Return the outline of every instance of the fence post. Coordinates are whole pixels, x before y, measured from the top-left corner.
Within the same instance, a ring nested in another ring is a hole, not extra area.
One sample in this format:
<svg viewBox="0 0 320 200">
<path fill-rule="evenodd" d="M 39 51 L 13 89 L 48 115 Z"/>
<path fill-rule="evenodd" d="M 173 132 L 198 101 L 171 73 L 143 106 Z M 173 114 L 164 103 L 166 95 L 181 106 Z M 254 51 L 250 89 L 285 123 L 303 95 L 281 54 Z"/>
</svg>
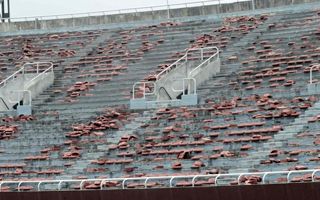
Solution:
<svg viewBox="0 0 320 200">
<path fill-rule="evenodd" d="M 202 2 L 202 13 L 203 17 L 205 14 L 204 10 L 205 6 L 205 4 L 206 3 Z"/>
<path fill-rule="evenodd" d="M 252 10 L 255 10 L 255 0 L 252 0 Z"/>
<path fill-rule="evenodd" d="M 167 0 L 167 18 L 169 21 L 170 17 L 170 11 L 169 0 Z"/>
</svg>

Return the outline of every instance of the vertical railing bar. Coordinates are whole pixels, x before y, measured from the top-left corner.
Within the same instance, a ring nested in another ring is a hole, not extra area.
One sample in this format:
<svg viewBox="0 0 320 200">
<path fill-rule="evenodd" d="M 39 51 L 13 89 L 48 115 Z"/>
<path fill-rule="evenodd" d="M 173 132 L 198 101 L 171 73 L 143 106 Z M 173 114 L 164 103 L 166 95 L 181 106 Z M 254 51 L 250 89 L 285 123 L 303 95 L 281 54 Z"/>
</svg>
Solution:
<svg viewBox="0 0 320 200">
<path fill-rule="evenodd" d="M 144 85 L 143 96 L 145 100 L 146 94 L 145 96 L 146 90 L 146 83 L 144 81 L 143 87 Z"/>
<path fill-rule="evenodd" d="M 42 184 L 42 180 L 41 182 L 40 180 L 37 186 L 37 190 L 40 191 L 40 185 Z"/>
</svg>

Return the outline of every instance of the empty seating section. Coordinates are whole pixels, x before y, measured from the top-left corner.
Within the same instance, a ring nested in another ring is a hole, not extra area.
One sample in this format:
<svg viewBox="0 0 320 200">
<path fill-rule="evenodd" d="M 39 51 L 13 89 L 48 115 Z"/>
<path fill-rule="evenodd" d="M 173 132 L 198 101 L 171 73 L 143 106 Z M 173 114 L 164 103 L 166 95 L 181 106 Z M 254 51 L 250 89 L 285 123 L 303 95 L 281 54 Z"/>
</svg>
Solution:
<svg viewBox="0 0 320 200">
<path fill-rule="evenodd" d="M 49 61 L 53 62 L 57 64 L 63 62 L 66 58 L 75 56 L 75 53 L 80 49 L 85 47 L 89 43 L 100 35 L 100 31 L 88 31 L 86 32 L 71 32 L 51 34 L 36 35 L 20 36 L 12 36 L 2 37 L 0 44 L 1 48 L 0 53 L 1 79 L 5 78 L 13 72 L 15 71 L 26 62 Z"/>
<path fill-rule="evenodd" d="M 266 20 L 268 16 L 263 15 L 251 17 L 245 16 L 230 18 L 225 18 L 221 24 L 217 26 L 214 26 L 206 32 L 198 35 L 194 38 L 189 41 L 189 47 L 185 50 L 181 50 L 172 54 L 170 59 L 168 59 L 163 63 L 158 66 L 158 69 L 151 74 L 144 78 L 144 80 L 151 81 L 155 81 L 155 75 L 165 69 L 171 64 L 184 55 L 188 49 L 197 48 L 216 46 L 222 51 L 231 43 L 238 40 L 251 31 L 255 29 Z M 192 51 L 189 56 L 195 56 L 197 55 L 192 55 Z M 212 55 L 210 55 L 204 55 L 208 57 Z"/>
<path fill-rule="evenodd" d="M 294 13 L 286 12 L 249 16 L 232 17 L 216 20 L 198 20 L 186 22 L 168 22 L 155 25 L 131 28 L 35 35 L 2 37 L 0 55 L 1 80 L 25 62 L 40 61 L 51 61 L 55 63 L 56 78 L 53 86 L 34 100 L 33 116 L 3 117 L 0 127 L 0 180 L 86 179 L 94 178 L 143 177 L 151 176 L 217 174 L 222 173 L 312 169 L 318 168 L 320 138 L 317 132 L 320 116 L 317 102 L 319 95 L 310 96 L 307 92 L 310 67 L 319 64 L 320 12 L 313 10 L 302 10 Z M 216 46 L 221 50 L 222 72 L 198 88 L 201 104 L 193 107 L 165 108 L 154 110 L 132 111 L 127 108 L 133 84 L 138 81 L 156 81 L 156 75 L 182 56 L 191 48 Z M 302 128 L 293 133 L 289 139 L 283 139 L 281 133 L 300 121 Z M 262 180 L 262 176 L 242 176 L 240 184 L 259 184 Z M 195 182 L 195 186 L 215 185 L 215 178 L 200 179 Z M 100 182 L 89 182 L 84 185 L 84 189 L 100 189 Z M 144 188 L 144 182 L 128 182 L 126 186 L 130 188 Z M 148 187 L 164 187 L 164 181 L 150 180 Z M 307 175 L 293 177 L 293 182 L 310 181 L 311 177 Z M 191 180 L 175 180 L 175 186 L 191 186 Z M 121 187 L 118 181 L 110 181 L 102 184 L 107 188 Z M 228 184 L 238 184 L 238 181 L 221 178 Z M 17 190 L 15 186 L 2 187 L 3 191 Z M 35 186 L 25 185 L 22 190 L 32 190 Z M 314 73 L 315 81 L 319 81 L 320 74 Z M 71 187 L 79 189 L 79 184 L 75 184 Z"/>
<path fill-rule="evenodd" d="M 114 175 L 117 177 L 124 173 L 130 176 L 142 175 L 147 176 L 171 175 L 177 173 L 192 174 L 218 172 L 227 172 L 239 163 L 243 167 L 248 167 L 249 170 L 254 171 L 253 165 L 250 170 L 250 161 L 244 159 L 251 153 L 254 153 L 256 148 L 264 142 L 266 142 L 283 129 L 283 125 L 289 123 L 308 107 L 312 106 L 313 102 L 307 99 L 279 100 L 273 98 L 269 95 L 263 96 L 253 96 L 243 99 L 237 99 L 216 103 L 209 103 L 200 107 L 196 107 L 165 109 L 158 110 L 148 123 L 144 124 L 131 135 L 123 135 L 115 145 L 110 145 L 107 153 L 99 159 L 92 162 L 90 169 L 93 167 L 98 171 L 102 167 L 113 168 L 112 164 L 115 159 L 124 160 L 126 164 L 124 168 L 119 168 L 118 174 Z M 113 175 L 116 170 L 111 170 Z"/>
<path fill-rule="evenodd" d="M 319 48 L 317 44 L 319 41 L 319 13 L 315 12 L 301 12 L 301 13 L 290 14 L 279 16 L 276 22 L 268 24 L 267 30 L 256 35 L 256 39 L 252 42 L 248 40 L 249 44 L 240 51 L 227 58 L 225 62 L 237 69 L 234 73 L 237 76 L 229 76 L 225 77 L 228 82 L 230 90 L 220 94 L 239 96 L 254 94 L 275 93 L 280 97 L 301 95 L 306 93 L 306 85 L 309 81 L 309 77 L 310 67 L 319 63 Z M 212 87 L 209 89 L 225 87 L 224 83 L 218 83 L 217 81 L 212 83 Z"/>
<path fill-rule="evenodd" d="M 54 104 L 63 110 L 68 106 L 79 107 L 80 104 L 74 104 L 79 101 L 91 103 L 87 106 L 92 106 L 94 111 L 98 111 L 106 105 L 116 105 L 120 103 L 126 103 L 130 97 L 131 88 L 134 82 L 144 77 L 152 71 L 162 62 L 168 59 L 172 53 L 188 47 L 188 38 L 192 39 L 198 34 L 209 30 L 208 24 L 213 24 L 209 22 L 195 22 L 186 23 L 176 23 L 168 22 L 157 25 L 121 30 L 107 31 L 108 36 L 104 38 L 84 56 L 66 66 L 62 77 L 55 86 L 48 90 L 44 96 L 49 95 L 53 98 L 46 103 Z M 196 31 L 195 27 L 199 28 Z M 106 98 L 108 102 L 105 102 Z"/>
</svg>

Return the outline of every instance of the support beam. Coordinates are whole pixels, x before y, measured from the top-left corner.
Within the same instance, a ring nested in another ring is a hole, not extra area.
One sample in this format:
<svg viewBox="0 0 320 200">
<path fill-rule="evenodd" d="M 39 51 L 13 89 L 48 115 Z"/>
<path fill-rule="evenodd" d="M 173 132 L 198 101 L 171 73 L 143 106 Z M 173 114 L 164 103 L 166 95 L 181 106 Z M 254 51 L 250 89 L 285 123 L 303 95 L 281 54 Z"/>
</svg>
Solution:
<svg viewBox="0 0 320 200">
<path fill-rule="evenodd" d="M 10 15 L 10 0 L 0 0 L 1 8 L 1 14 L 2 22 L 5 22 L 6 17 L 9 21 Z"/>
</svg>

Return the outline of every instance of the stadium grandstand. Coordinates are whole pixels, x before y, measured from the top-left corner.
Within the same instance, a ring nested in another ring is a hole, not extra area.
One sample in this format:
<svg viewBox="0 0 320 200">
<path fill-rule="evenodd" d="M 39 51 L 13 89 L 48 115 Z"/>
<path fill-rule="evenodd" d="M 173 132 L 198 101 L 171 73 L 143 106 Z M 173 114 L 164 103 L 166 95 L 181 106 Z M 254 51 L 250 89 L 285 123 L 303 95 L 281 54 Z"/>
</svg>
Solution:
<svg viewBox="0 0 320 200">
<path fill-rule="evenodd" d="M 320 82 L 320 0 L 248 0 L 224 4 L 201 2 L 193 6 L 171 5 L 167 8 L 140 9 L 69 15 L 22 18 L 3 18 L 0 28 L 0 199 L 6 199 L 121 199 L 143 200 L 158 199 L 180 200 L 213 199 L 223 200 L 290 199 L 320 199 Z"/>
</svg>

